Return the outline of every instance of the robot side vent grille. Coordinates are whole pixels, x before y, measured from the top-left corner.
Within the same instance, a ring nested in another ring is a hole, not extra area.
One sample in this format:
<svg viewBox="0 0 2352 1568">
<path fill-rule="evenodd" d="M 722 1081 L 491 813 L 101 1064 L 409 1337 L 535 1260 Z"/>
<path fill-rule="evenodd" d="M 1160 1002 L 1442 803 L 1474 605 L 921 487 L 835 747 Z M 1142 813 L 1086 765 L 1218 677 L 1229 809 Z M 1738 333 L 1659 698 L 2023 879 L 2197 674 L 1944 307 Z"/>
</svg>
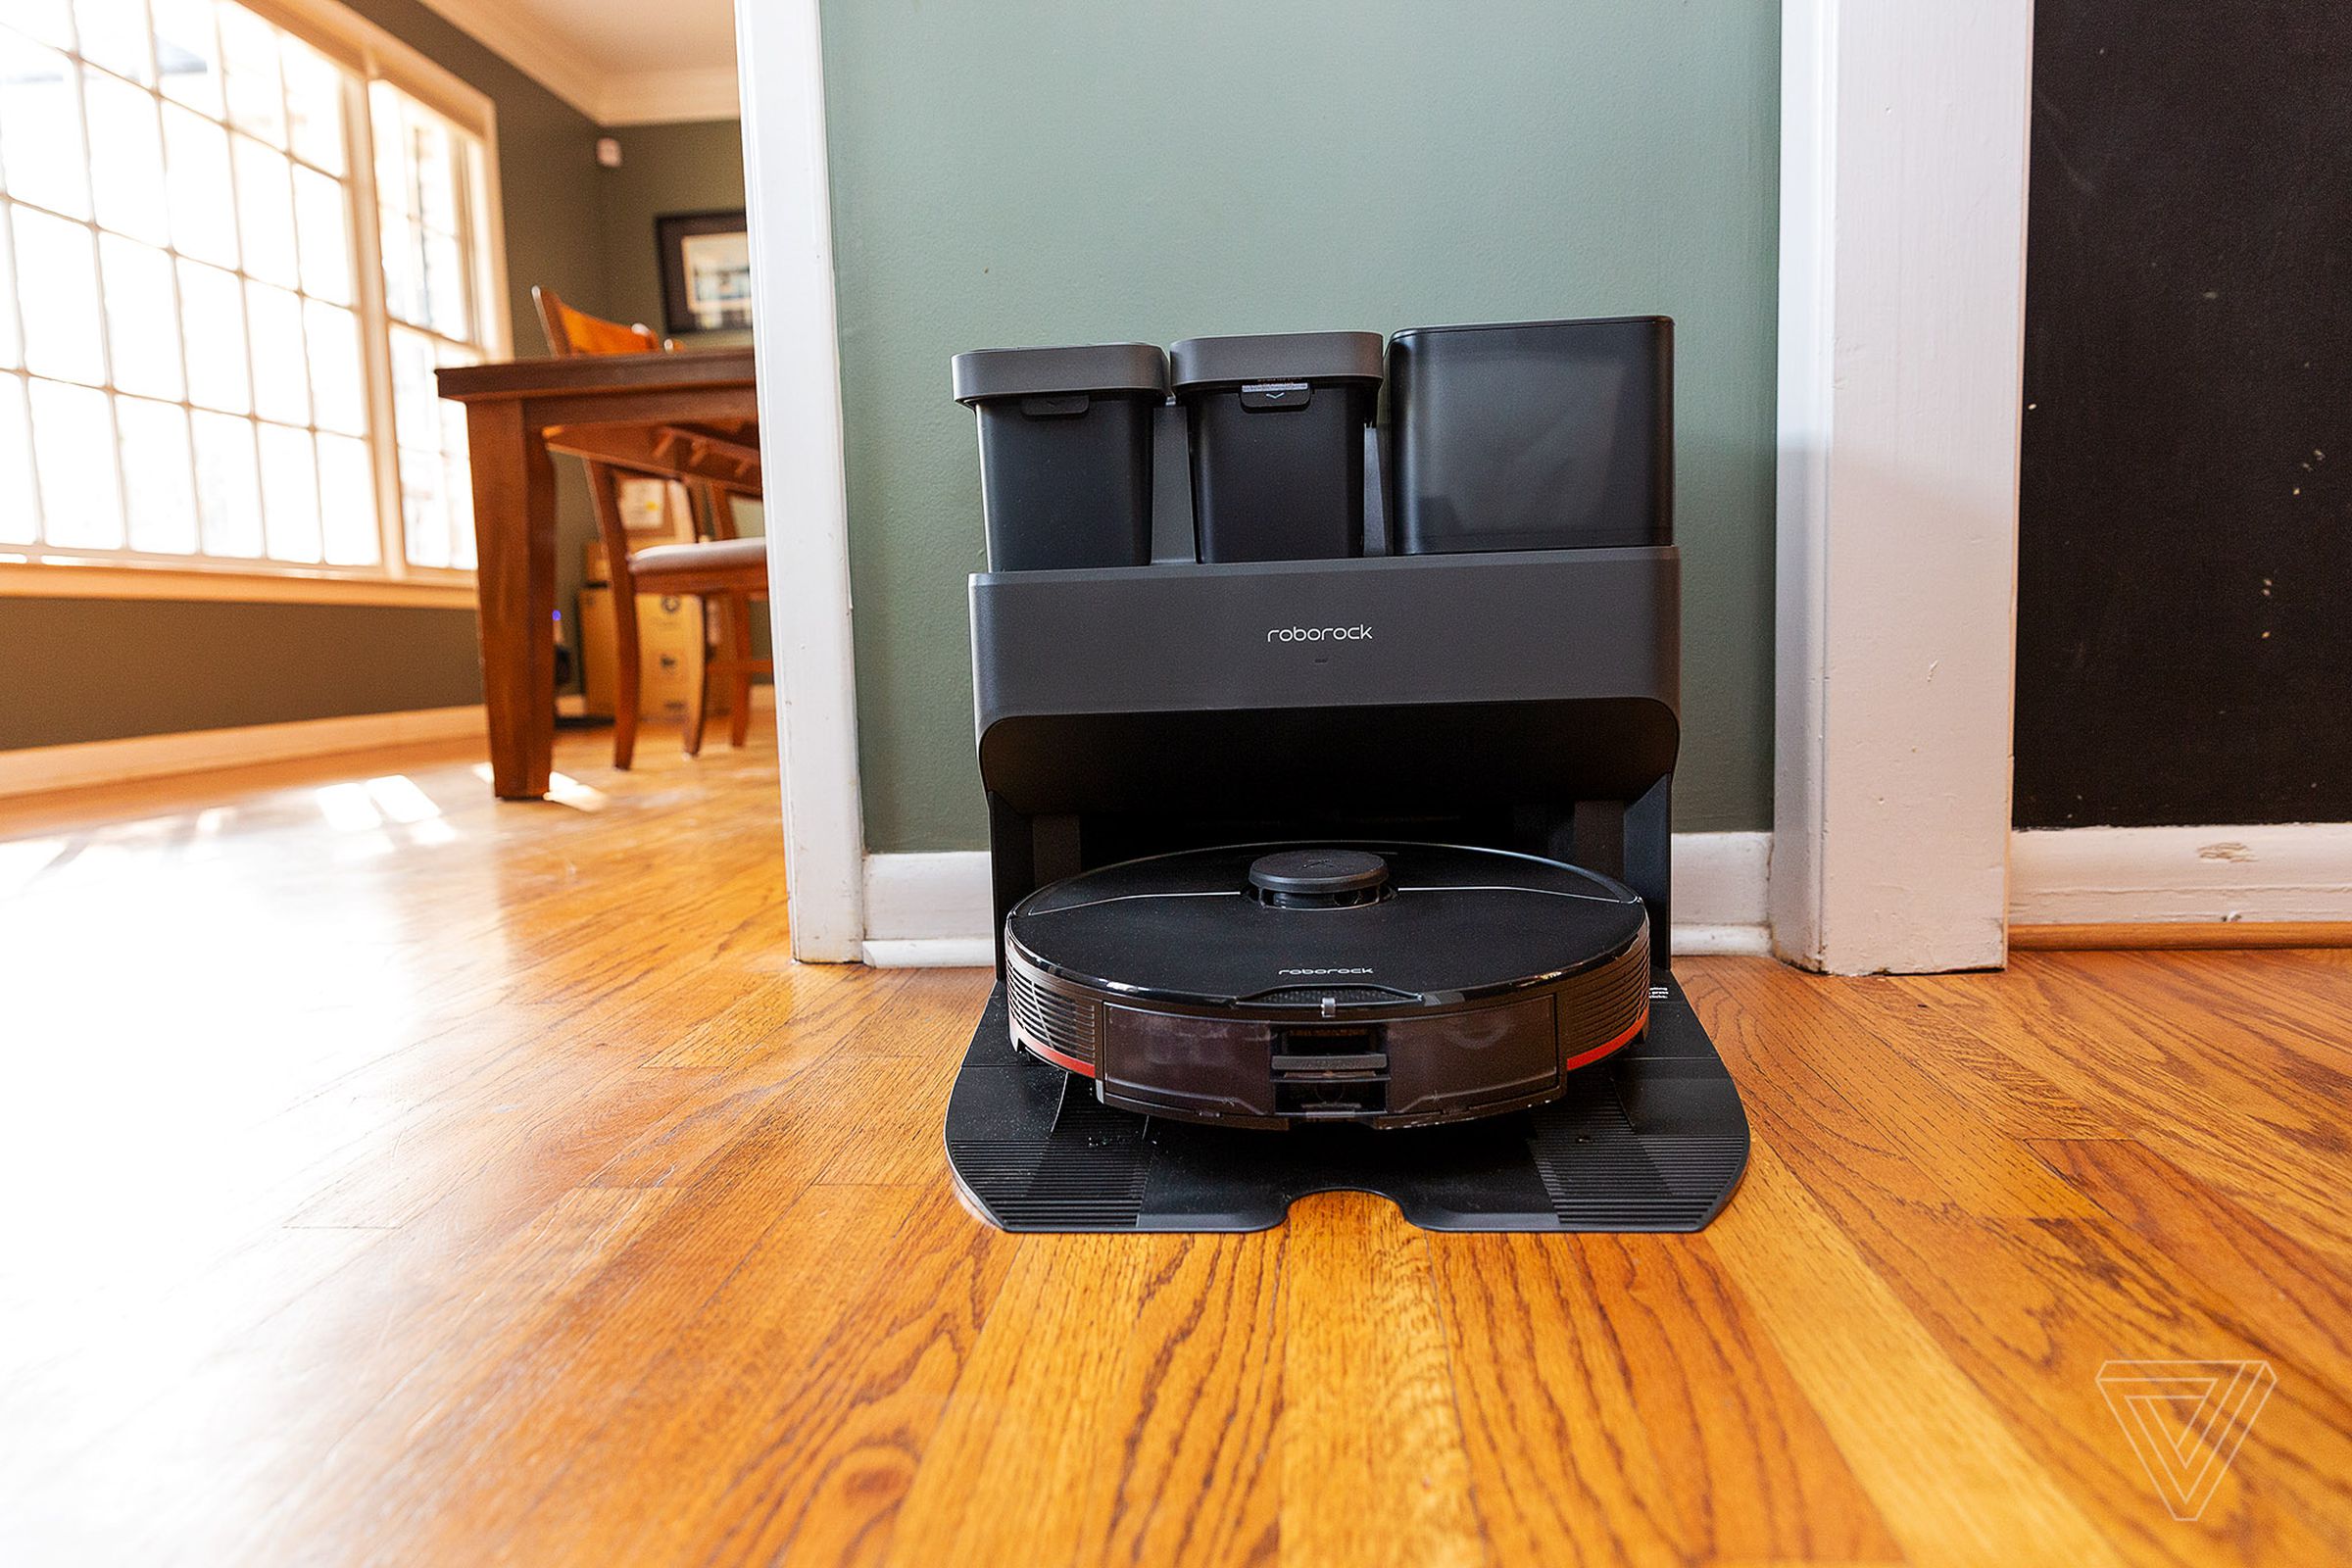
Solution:
<svg viewBox="0 0 2352 1568">
<path fill-rule="evenodd" d="M 1598 1041 L 1612 1039 L 1641 1020 L 1643 1008 L 1650 1004 L 1648 984 L 1648 948 L 1646 932 L 1615 959 L 1568 980 L 1556 994 L 1555 1004 L 1565 1027 L 1572 1022 L 1575 1039 Z"/>
<path fill-rule="evenodd" d="M 1070 999 L 1043 988 L 1017 968 L 1007 970 L 1006 999 L 1015 1037 L 1092 1066 L 1097 1060 L 1099 1010 L 1094 1004 Z"/>
</svg>

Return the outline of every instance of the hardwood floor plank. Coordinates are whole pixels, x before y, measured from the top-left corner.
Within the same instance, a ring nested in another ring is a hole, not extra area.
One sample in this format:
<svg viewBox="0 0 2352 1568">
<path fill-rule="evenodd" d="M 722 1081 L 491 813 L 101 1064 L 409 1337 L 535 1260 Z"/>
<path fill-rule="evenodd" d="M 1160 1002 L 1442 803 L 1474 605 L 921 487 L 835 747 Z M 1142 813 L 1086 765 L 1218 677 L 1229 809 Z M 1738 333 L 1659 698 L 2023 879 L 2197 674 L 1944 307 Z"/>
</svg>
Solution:
<svg viewBox="0 0 2352 1568">
<path fill-rule="evenodd" d="M 2049 1140 L 2034 1147 L 2087 1197 L 2157 1248 L 2171 1264 L 2193 1275 L 2259 1328 L 2271 1344 L 2303 1348 L 2342 1372 L 2352 1369 L 2352 1274 L 2132 1140 Z M 2352 1387 L 2338 1381 L 2338 1393 L 2352 1393 Z"/>
<path fill-rule="evenodd" d="M 2116 1129 L 2041 1073 L 2035 1072 L 1923 996 L 1919 982 L 1910 978 L 1863 977 L 1818 989 L 1827 1003 L 1882 1038 L 1900 1042 L 1912 1059 L 1927 1064 L 1936 1081 L 1968 1103 L 1992 1129 L 2016 1140 L 2116 1137 Z"/>
<path fill-rule="evenodd" d="M 2105 1522 L 2107 1537 L 2137 1562 L 2332 1562 L 2352 1544 L 2352 1510 L 2341 1478 L 2352 1473 L 2352 1408 L 2340 1395 L 2341 1372 L 2319 1362 L 2307 1348 L 2274 1340 L 2121 1225 L 2102 1220 L 1935 1222 L 1916 1214 L 1894 1214 L 1880 1228 L 1849 1203 L 1838 1217 L 1921 1323 L 2008 1421 L 2040 1469 Z M 2099 1369 L 2114 1360 L 2194 1361 L 2270 1359 L 2281 1380 L 2197 1528 L 2183 1532 L 2161 1506 L 2145 1467 L 2096 1392 Z"/>
<path fill-rule="evenodd" d="M 1427 1237 L 1402 1222 L 1392 1203 L 1363 1194 L 1334 1194 L 1303 1200 L 1292 1211 L 1284 1246 L 1281 1410 L 1274 1437 L 1279 1478 L 1280 1562 L 1295 1568 L 1325 1564 L 1452 1566 L 1540 1559 L 1521 1552 L 1540 1541 L 1541 1516 L 1503 1494 L 1514 1476 L 1483 1467 L 1467 1409 L 1478 1401 L 1456 1375 L 1469 1369 L 1456 1361 Z M 1503 1399 L 1490 1398 L 1479 1435 L 1506 1442 Z M 1493 1372 L 1494 1364 L 1482 1354 L 1476 1368 Z"/>
<path fill-rule="evenodd" d="M 768 984 L 755 988 L 729 1015 L 785 1019 L 762 1034 L 746 1033 L 741 1049 L 729 1054 L 715 1049 L 660 1053 L 648 1071 L 685 1073 L 681 1058 L 714 1064 L 709 1080 L 678 1098 L 665 1114 L 589 1179 L 598 1186 L 666 1185 L 685 1181 L 731 1142 L 767 1102 L 788 1094 L 790 1085 L 806 1071 L 847 1058 L 833 1045 L 836 1028 L 896 992 L 895 971 L 870 971 L 840 966 L 807 966 L 809 971 L 838 977 L 822 985 L 796 978 L 794 985 Z"/>
<path fill-rule="evenodd" d="M 2161 998 L 2174 1009 L 2222 1015 L 2298 1054 L 2309 1056 L 2340 1072 L 2352 1068 L 2352 948 L 2326 953 L 2166 954 L 2131 953 L 2121 967 L 2134 991 Z M 2335 984 L 2314 981 L 2335 969 Z"/>
<path fill-rule="evenodd" d="M 1923 1566 L 2058 1562 L 2088 1568 L 2121 1562 L 2100 1526 L 2034 1458 L 2013 1429 L 1770 1147 L 1758 1142 L 1741 1191 L 1708 1233 L 1709 1244 L 1725 1262 L 1910 1561 Z"/>
<path fill-rule="evenodd" d="M 811 1189 L 794 1203 L 701 1310 L 680 1319 L 635 1382 L 603 1400 L 567 1404 L 568 1427 L 545 1444 L 555 1459 L 535 1487 L 483 1495 L 473 1506 L 444 1512 L 418 1548 L 427 1559 L 453 1559 L 491 1543 L 511 1561 L 550 1564 L 670 1559 L 755 1459 L 779 1446 L 808 1442 L 811 1426 L 835 1418 L 856 1393 L 837 1377 L 809 1377 L 838 1337 L 869 1331 L 849 1316 L 852 1306 L 870 1301 L 875 1280 L 906 1261 L 903 1238 L 918 1202 L 913 1193 L 870 1189 Z M 629 1481 L 650 1466 L 676 1478 L 677 1491 L 662 1509 L 644 1508 Z M 957 1292 L 929 1294 L 941 1305 L 968 1304 Z"/>
<path fill-rule="evenodd" d="M 1604 1308 L 1585 1243 L 1556 1237 L 1438 1237 L 1427 1240 L 1443 1307 L 1449 1381 L 1482 1530 L 1499 1562 L 1679 1564 L 1702 1543 L 1678 1505 L 1651 1443 L 1619 1332 Z"/>
<path fill-rule="evenodd" d="M 2315 1095 L 2323 1106 L 2337 1103 L 2352 1082 L 2341 1041 L 2320 1024 L 2332 989 L 2308 983 L 2316 969 L 2304 969 L 2304 984 L 2265 989 L 2246 983 L 2254 968 L 2218 989 L 2199 990 L 2187 982 L 2214 962 L 2213 955 L 2182 955 L 2170 965 L 2150 962 L 2151 956 L 2131 951 L 2029 956 L 2010 971 L 1997 976 L 1995 994 L 2011 996 L 2025 990 L 2045 1006 L 2054 995 L 2075 1002 L 2074 1015 L 2132 1023 L 2164 1034 L 2166 1046 L 2188 1045 L 2219 1081 L 2274 1089 L 2284 1084 Z"/>
<path fill-rule="evenodd" d="M 403 1379 L 335 1444 L 332 1476 L 353 1491 L 315 1486 L 283 1529 L 297 1541 L 328 1532 L 373 1488 L 402 1500 L 403 1508 L 377 1526 L 391 1540 L 453 1511 L 503 1506 L 530 1498 L 564 1449 L 549 1434 L 570 1430 L 584 1412 L 600 1417 L 632 1387 L 634 1373 L 698 1313 L 791 1208 L 844 1132 L 810 1113 L 828 1091 L 848 1093 L 855 1085 L 840 1074 L 830 1084 L 808 1086 L 812 1099 L 774 1105 L 662 1206 L 559 1311 L 535 1316 L 494 1337 L 451 1342 L 440 1355 L 440 1376 Z M 609 1200 L 620 1200 L 628 1190 L 607 1189 Z"/>
<path fill-rule="evenodd" d="M 2004 1135 L 1936 1076 L 1886 1043 L 1881 1030 L 1837 1006 L 1826 990 L 1794 970 L 1780 967 L 1741 976 L 1749 1013 L 1766 1006 L 1771 1028 L 1734 1031 L 1735 1045 L 1715 1036 L 1736 1076 L 1748 1072 L 1777 1088 L 1804 1085 L 1816 1100 L 1806 1115 L 1787 1111 L 1789 1096 L 1763 1096 L 1779 1145 L 1794 1159 L 1834 1125 L 1852 1148 L 1870 1150 L 1891 1190 L 1926 1199 L 1925 1181 L 1946 1203 L 1982 1215 L 2048 1216 L 2090 1213 L 2091 1207 L 2017 1139 Z M 1705 1018 L 1723 994 L 1722 983 L 1703 975 L 1689 990 Z M 1921 1181 L 1893 1178 L 1896 1166 L 1908 1167 Z M 1834 1120 L 1822 1094 L 1836 1101 Z"/>
<path fill-rule="evenodd" d="M 2337 1089 L 2334 1075 L 2275 1078 L 2230 1051 L 2212 1012 L 2153 1010 L 2120 1004 L 2103 990 L 2104 978 L 2128 961 L 2119 954 L 2027 955 L 2027 966 L 2013 974 L 1924 978 L 1917 983 L 1931 1001 L 2105 1116 L 2120 1133 L 2139 1139 L 2194 1175 L 2268 1212 L 2290 1208 L 2309 1240 L 2336 1259 L 2352 1258 L 2352 1217 L 2341 1202 L 2341 1173 L 2352 1152 L 2352 1092 Z"/>
<path fill-rule="evenodd" d="M 1702 1561 L 1892 1561 L 1901 1551 L 1725 1266 L 1702 1237 L 1584 1237 L 1576 1247 L 1598 1312 L 1592 1331 L 1604 1334 L 1624 1360 L 1629 1393 L 1653 1450 L 1690 1556 Z"/>
<path fill-rule="evenodd" d="M 791 965 L 749 982 L 713 1015 L 680 1030 L 646 1062 L 649 1066 L 668 1068 L 706 1067 L 735 1070 L 755 1069 L 779 1051 L 801 1058 L 821 1048 L 829 1055 L 842 1038 L 858 1030 L 872 1011 L 885 1005 L 920 971 L 865 969 L 858 965 Z"/>
<path fill-rule="evenodd" d="M 857 1294 L 832 1293 L 842 1308 L 795 1370 L 782 1419 L 770 1418 L 714 1477 L 723 1484 L 709 1509 L 660 1522 L 667 1540 L 648 1540 L 656 1560 L 718 1564 L 799 1560 L 869 1563 L 879 1560 L 906 1494 L 1001 1291 L 1019 1245 L 1010 1238 L 965 1223 L 959 1209 L 941 1192 L 925 1196 L 889 1245 L 875 1250 L 873 1271 Z"/>
<path fill-rule="evenodd" d="M 303 1518 L 324 1518 L 324 1534 L 342 1549 L 355 1488 L 365 1497 L 373 1473 L 350 1467 L 351 1444 L 386 1406 L 413 1408 L 487 1345 L 563 1312 L 660 1212 L 667 1194 L 569 1194 L 475 1263 L 480 1272 L 458 1276 L 444 1266 L 432 1236 L 378 1232 L 334 1274 L 216 1338 L 211 1354 L 185 1378 L 168 1385 L 160 1401 L 137 1412 L 98 1451 L 143 1475 L 200 1475 L 203 1487 L 171 1494 L 172 1506 L 137 1515 L 143 1547 L 111 1560 L 239 1562 L 293 1559 Z"/>
<path fill-rule="evenodd" d="M 1277 1490 L 1268 1462 L 1282 1397 L 1286 1324 L 1278 1314 L 1285 1239 L 1274 1236 L 1028 1238 L 1018 1255 L 908 1492 L 886 1556 L 892 1564 L 1271 1561 Z"/>
<path fill-rule="evenodd" d="M 1802 1126 L 1781 1117 L 1772 1136 L 1798 1139 L 1801 1179 L 1870 1265 L 2014 1425 L 2038 1461 L 2145 1561 L 2229 1561 L 2208 1539 L 2182 1537 L 2162 1513 L 2146 1511 L 2147 1480 L 2095 1393 L 2097 1368 L 2109 1359 L 2230 1359 L 2265 1353 L 2242 1324 L 2103 1214 L 2019 1218 L 1905 1200 L 1900 1193 L 1877 1190 L 1855 1170 L 1825 1170 Z M 2303 1460 L 2281 1458 L 2278 1485 L 2264 1491 L 2233 1527 L 2259 1547 L 2258 1560 L 2300 1560 L 2331 1539 L 2328 1501 L 2308 1483 Z M 2293 1442 L 2299 1453 L 2332 1454 L 2341 1445 L 2331 1395 L 2306 1387 L 2306 1409 L 2271 1424 L 2248 1451 L 2268 1438 Z M 1710 1236 L 1723 1247 L 1721 1223 Z"/>
</svg>

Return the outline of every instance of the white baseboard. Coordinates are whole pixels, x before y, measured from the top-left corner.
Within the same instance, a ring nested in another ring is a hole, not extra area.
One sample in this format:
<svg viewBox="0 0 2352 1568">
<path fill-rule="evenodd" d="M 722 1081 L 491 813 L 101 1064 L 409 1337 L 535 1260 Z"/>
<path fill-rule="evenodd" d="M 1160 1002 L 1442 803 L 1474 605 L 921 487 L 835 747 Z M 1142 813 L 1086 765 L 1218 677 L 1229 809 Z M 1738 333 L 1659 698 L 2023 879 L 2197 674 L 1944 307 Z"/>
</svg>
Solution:
<svg viewBox="0 0 2352 1568">
<path fill-rule="evenodd" d="M 1769 956 L 1772 951 L 1769 928 L 1762 924 L 1693 924 L 1678 921 L 1673 925 L 1671 952 L 1676 956 Z"/>
<path fill-rule="evenodd" d="M 1673 874 L 1670 892 L 1675 934 L 1675 952 L 1765 952 L 1768 948 L 1686 947 L 1686 932 L 1696 930 L 1765 932 L 1769 921 L 1767 891 L 1773 835 L 1768 831 L 1675 834 L 1672 843 Z"/>
<path fill-rule="evenodd" d="M 984 851 L 866 855 L 864 862 L 864 894 L 867 944 L 945 939 L 977 941 L 990 945 L 993 902 L 990 856 Z"/>
<path fill-rule="evenodd" d="M 2010 859 L 2010 919 L 2012 924 L 2099 924 L 2108 923 L 2352 920 L 2352 823 L 2129 828 L 2098 827 L 2013 833 Z"/>
<path fill-rule="evenodd" d="M 400 745 L 486 737 L 485 708 L 475 705 L 323 718 L 154 735 L 0 752 L 0 798 L 95 786 Z"/>
<path fill-rule="evenodd" d="M 861 959 L 876 967 L 983 966 L 993 964 L 991 865 L 985 851 L 866 856 L 864 885 L 866 931 Z M 1766 889 L 1771 834 L 1763 832 L 1681 834 L 1674 836 L 1673 951 L 1678 954 L 1762 954 L 1770 951 L 1766 921 Z"/>
<path fill-rule="evenodd" d="M 861 944 L 861 962 L 877 968 L 986 968 L 995 965 L 994 943 L 988 938 L 943 938 L 893 940 L 867 940 Z"/>
</svg>

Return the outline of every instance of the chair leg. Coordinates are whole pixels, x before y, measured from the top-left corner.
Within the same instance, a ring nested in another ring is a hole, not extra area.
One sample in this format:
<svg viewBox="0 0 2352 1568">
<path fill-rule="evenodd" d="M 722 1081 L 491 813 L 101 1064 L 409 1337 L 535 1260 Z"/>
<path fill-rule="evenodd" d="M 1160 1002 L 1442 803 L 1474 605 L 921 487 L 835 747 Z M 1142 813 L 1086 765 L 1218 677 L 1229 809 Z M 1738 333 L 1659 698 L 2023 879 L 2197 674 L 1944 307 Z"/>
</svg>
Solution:
<svg viewBox="0 0 2352 1568">
<path fill-rule="evenodd" d="M 751 718 L 753 682 L 750 622 L 751 612 L 749 595 L 738 593 L 727 596 L 725 606 L 725 629 L 729 685 L 730 745 L 738 750 L 747 744 Z"/>
<path fill-rule="evenodd" d="M 617 474 L 608 466 L 590 463 L 587 467 L 592 495 L 608 556 L 608 575 L 612 602 L 614 626 L 614 710 L 613 766 L 621 771 L 631 768 L 641 702 L 639 630 L 634 580 L 628 566 L 625 536 L 617 499 Z"/>
<path fill-rule="evenodd" d="M 613 584 L 615 638 L 613 766 L 622 771 L 632 767 L 641 705 L 641 656 L 635 586 L 615 571 Z"/>
<path fill-rule="evenodd" d="M 708 647 L 708 618 L 711 608 L 709 600 L 697 597 L 695 601 L 699 617 L 704 623 L 701 634 L 705 641 L 705 654 L 699 678 L 689 698 L 683 728 L 683 751 L 688 758 L 698 757 L 702 748 L 713 669 Z"/>
</svg>

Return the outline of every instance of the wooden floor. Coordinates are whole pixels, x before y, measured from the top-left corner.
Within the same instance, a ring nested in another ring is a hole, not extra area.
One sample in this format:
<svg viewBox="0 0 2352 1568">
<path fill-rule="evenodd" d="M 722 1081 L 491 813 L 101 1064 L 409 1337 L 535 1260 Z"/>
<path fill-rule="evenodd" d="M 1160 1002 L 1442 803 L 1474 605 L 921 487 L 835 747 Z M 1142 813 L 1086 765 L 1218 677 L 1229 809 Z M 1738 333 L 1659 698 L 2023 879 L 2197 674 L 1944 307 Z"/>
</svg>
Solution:
<svg viewBox="0 0 2352 1568">
<path fill-rule="evenodd" d="M 787 953 L 772 751 L 679 760 L 657 734 L 630 776 L 601 766 L 602 736 L 564 742 L 558 803 L 495 806 L 469 760 L 409 755 L 129 790 L 0 814 L 0 1563 L 895 1564 L 2046 1563 L 2352 1562 L 2352 953 L 2025 955 L 2005 975 L 1823 982 L 1751 958 L 1685 961 L 1688 989 L 1740 1082 L 1758 1137 L 1753 1166 L 1724 1216 L 1699 1238 L 1425 1236 L 1371 1198 L 1326 1196 L 1257 1237 L 1011 1238 L 981 1228 L 951 1196 L 937 1127 L 985 976 L 792 965 Z M 2266 1360 L 2277 1387 L 2199 1522 L 2176 1522 L 2097 1386 L 2102 1364 L 2117 1360 Z"/>
</svg>

